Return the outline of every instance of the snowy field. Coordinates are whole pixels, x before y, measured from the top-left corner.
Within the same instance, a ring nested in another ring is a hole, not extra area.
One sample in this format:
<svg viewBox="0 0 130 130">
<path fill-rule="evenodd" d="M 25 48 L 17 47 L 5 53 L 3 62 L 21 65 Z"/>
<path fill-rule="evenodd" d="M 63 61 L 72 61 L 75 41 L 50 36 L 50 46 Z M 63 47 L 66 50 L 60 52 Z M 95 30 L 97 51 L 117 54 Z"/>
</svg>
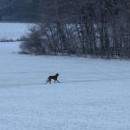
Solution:
<svg viewBox="0 0 130 130">
<path fill-rule="evenodd" d="M 130 61 L 91 59 L 71 57 L 39 56 L 21 55 L 17 53 L 19 50 L 19 42 L 14 43 L 0 43 L 0 111 L 0 130 L 130 130 Z M 49 74 L 55 74 L 57 71 L 60 75 L 60 79 L 61 83 L 49 84 L 45 84 L 46 78 Z"/>
<path fill-rule="evenodd" d="M 8 39 L 16 40 L 21 38 L 21 36 L 28 32 L 28 28 L 32 27 L 31 26 L 31 24 L 19 23 L 0 23 L 0 41 L 1 39 L 10 40 Z"/>
</svg>

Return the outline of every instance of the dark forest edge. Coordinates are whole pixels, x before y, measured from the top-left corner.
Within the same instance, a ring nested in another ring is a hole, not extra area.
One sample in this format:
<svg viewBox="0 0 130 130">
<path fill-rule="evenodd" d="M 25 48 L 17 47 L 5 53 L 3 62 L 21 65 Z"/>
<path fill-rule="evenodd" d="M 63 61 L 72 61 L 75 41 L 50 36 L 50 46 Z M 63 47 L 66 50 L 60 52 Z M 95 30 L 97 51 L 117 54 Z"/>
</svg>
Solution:
<svg viewBox="0 0 130 130">
<path fill-rule="evenodd" d="M 37 0 L 37 2 L 34 0 L 31 1 L 32 6 L 32 10 L 27 10 L 34 13 L 31 15 L 28 14 L 38 25 L 30 29 L 30 33 L 23 38 L 25 39 L 22 43 L 20 47 L 22 53 L 28 54 L 45 55 L 59 54 L 64 55 L 73 55 L 82 56 L 84 55 L 93 57 L 110 58 L 124 58 L 122 59 L 130 58 L 130 1 L 128 0 L 81 0 L 65 0 L 67 1 L 61 0 Z M 30 3 L 26 3 L 27 5 Z"/>
</svg>

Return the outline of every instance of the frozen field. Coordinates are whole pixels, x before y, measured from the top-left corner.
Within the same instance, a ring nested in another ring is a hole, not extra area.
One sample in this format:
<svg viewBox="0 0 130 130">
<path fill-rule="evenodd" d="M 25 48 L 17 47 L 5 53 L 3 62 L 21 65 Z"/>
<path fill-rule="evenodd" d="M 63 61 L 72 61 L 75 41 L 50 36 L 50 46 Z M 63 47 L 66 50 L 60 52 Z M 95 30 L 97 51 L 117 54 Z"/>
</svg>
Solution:
<svg viewBox="0 0 130 130">
<path fill-rule="evenodd" d="M 20 37 L 29 31 L 26 29 L 30 28 L 31 24 L 19 23 L 0 23 L 0 41 L 1 39 L 10 40 L 8 39 L 16 40 L 22 38 Z"/>
<path fill-rule="evenodd" d="M 18 50 L 18 44 L 5 44 L 1 43 L 0 46 L 0 102 L 0 130 L 129 130 L 130 128 L 130 61 L 124 61 L 112 60 L 114 61 L 95 60 L 80 58 L 55 57 L 47 56 L 30 56 L 20 55 L 16 53 Z M 51 84 L 44 85 L 46 78 L 49 74 L 53 74 L 58 71 L 60 74 L 60 79 L 61 83 Z"/>
<path fill-rule="evenodd" d="M 48 56 L 33 56 L 16 54 L 19 50 L 19 43 L 0 43 L 0 111 L 0 130 L 130 130 L 130 61 L 110 60 L 90 59 L 80 58 L 76 58 Z M 61 83 L 49 84 L 44 84 L 48 75 L 57 73 L 57 71 L 60 75 L 60 79 Z"/>
</svg>

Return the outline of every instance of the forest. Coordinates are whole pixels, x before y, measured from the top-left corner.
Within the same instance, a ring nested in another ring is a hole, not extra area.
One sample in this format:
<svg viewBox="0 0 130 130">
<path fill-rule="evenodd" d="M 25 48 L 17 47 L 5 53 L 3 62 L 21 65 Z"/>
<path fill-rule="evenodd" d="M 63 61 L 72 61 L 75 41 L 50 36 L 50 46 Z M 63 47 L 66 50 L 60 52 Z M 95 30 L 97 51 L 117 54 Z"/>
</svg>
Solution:
<svg viewBox="0 0 130 130">
<path fill-rule="evenodd" d="M 21 45 L 22 53 L 39 55 L 44 54 L 48 54 L 55 55 L 59 54 L 64 55 L 72 55 L 97 57 L 106 58 L 130 58 L 130 1 L 128 0 L 81 0 L 46 0 L 0 0 L 0 20 L 3 21 L 31 22 L 37 24 L 32 28 L 31 28 L 29 33 L 23 38 L 24 40 Z"/>
</svg>

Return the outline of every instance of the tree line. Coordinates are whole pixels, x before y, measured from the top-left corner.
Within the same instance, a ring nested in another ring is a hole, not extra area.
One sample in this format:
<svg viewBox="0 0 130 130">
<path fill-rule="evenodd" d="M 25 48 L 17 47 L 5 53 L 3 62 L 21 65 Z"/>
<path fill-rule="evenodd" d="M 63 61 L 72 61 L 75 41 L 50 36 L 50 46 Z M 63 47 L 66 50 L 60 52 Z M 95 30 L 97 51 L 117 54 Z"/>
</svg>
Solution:
<svg viewBox="0 0 130 130">
<path fill-rule="evenodd" d="M 38 10 L 38 8 L 39 0 L 0 0 L 0 21 L 11 21 L 15 22 L 13 21 L 18 22 L 32 22 L 37 21 L 39 20 L 39 16 L 37 15 L 40 10 Z"/>
<path fill-rule="evenodd" d="M 32 18 L 32 20 L 36 22 L 36 25 L 30 29 L 30 33 L 24 37 L 24 41 L 21 45 L 22 53 L 37 54 L 63 54 L 72 55 L 70 54 L 79 55 L 88 55 L 93 57 L 114 58 L 130 58 L 130 1 L 128 0 L 81 0 L 65 0 L 67 1 L 61 0 L 25 0 L 21 1 L 21 4 L 18 1 L 20 0 L 0 0 L 3 1 L 13 1 L 16 5 L 12 7 L 19 9 L 18 10 L 17 14 L 23 10 L 26 12 L 25 14 L 19 16 L 20 18 L 26 14 L 27 18 Z M 22 2 L 26 5 L 26 9 L 23 8 Z M 28 16 L 26 13 L 29 11 Z M 19 3 L 19 6 L 15 3 Z"/>
</svg>

